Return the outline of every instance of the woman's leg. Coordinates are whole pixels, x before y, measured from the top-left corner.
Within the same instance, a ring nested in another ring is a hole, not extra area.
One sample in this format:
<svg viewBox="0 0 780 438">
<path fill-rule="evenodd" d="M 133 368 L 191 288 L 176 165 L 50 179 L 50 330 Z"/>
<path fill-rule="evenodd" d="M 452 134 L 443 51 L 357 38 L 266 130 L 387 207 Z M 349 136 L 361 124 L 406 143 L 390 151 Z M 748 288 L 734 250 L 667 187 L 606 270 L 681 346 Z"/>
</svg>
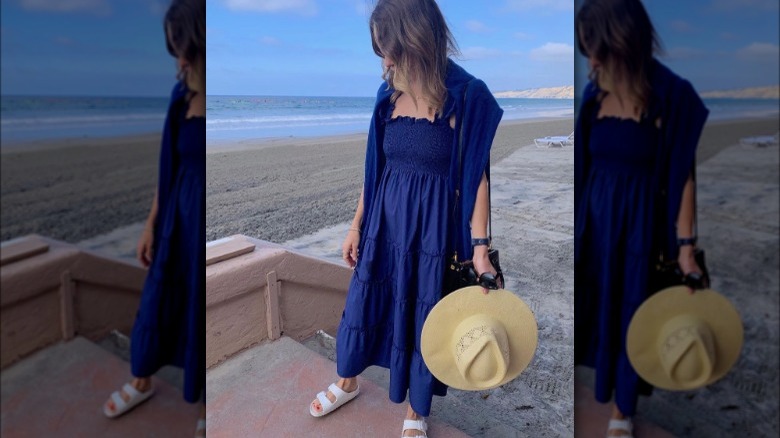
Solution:
<svg viewBox="0 0 780 438">
<path fill-rule="evenodd" d="M 411 406 L 409 403 L 407 410 L 406 419 L 409 420 L 424 420 L 425 417 L 418 415 Z M 404 431 L 403 436 L 411 437 L 422 436 L 427 436 L 425 431 L 413 429 L 408 430 Z"/>
<path fill-rule="evenodd" d="M 356 390 L 358 386 L 357 381 L 357 377 L 352 377 L 350 378 L 340 378 L 336 384 L 339 388 L 348 393 Z M 311 403 L 314 408 L 315 412 L 319 412 L 323 409 L 318 399 L 316 399 Z M 328 399 L 332 402 L 336 402 L 336 396 L 329 391 L 326 391 L 326 395 Z"/>
<path fill-rule="evenodd" d="M 631 430 L 617 429 L 610 429 L 607 435 L 616 437 L 625 436 L 631 436 L 632 434 Z M 619 409 L 616 404 L 613 404 L 613 409 L 611 419 L 618 420 L 623 420 L 627 418 Z"/>
</svg>

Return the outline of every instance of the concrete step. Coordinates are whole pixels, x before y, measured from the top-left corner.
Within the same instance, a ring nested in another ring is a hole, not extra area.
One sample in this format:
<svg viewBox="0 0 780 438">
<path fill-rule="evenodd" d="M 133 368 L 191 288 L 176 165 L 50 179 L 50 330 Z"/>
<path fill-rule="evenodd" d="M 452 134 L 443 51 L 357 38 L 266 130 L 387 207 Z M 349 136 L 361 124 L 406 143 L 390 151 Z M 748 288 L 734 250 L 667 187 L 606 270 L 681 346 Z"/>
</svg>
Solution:
<svg viewBox="0 0 780 438">
<path fill-rule="evenodd" d="M 335 367 L 331 361 L 290 338 L 283 337 L 275 341 L 257 346 L 236 355 L 207 372 L 207 433 L 210 438 L 256 436 L 291 437 L 311 436 L 316 437 L 389 437 L 401 435 L 402 420 L 406 412 L 406 405 L 391 402 L 385 389 L 368 379 L 360 379 L 361 393 L 356 399 L 326 417 L 314 418 L 309 413 L 309 403 L 336 378 Z M 429 434 L 433 436 L 459 438 L 467 435 L 432 416 L 429 420 Z"/>
<path fill-rule="evenodd" d="M 11 437 L 61 436 L 74 437 L 110 436 L 115 437 L 193 437 L 201 405 L 184 402 L 180 387 L 176 387 L 157 377 L 152 378 L 157 392 L 152 398 L 125 415 L 115 419 L 107 419 L 102 412 L 103 404 L 110 394 L 132 378 L 128 363 L 96 344 L 79 336 L 70 341 L 57 344 L 44 349 L 3 370 L 1 374 L 2 395 L 0 401 L 2 413 L 0 435 Z"/>
</svg>

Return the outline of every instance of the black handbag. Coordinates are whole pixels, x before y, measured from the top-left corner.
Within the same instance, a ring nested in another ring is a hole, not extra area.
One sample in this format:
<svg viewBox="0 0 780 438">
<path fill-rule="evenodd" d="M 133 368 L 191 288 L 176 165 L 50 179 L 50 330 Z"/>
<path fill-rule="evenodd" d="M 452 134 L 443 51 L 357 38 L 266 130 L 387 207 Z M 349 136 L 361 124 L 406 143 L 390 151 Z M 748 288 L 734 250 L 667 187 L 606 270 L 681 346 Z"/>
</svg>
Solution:
<svg viewBox="0 0 780 438">
<path fill-rule="evenodd" d="M 488 208 L 489 212 L 488 225 L 488 237 L 489 243 L 488 258 L 497 273 L 494 277 L 491 273 L 483 273 L 478 276 L 472 260 L 458 261 L 457 250 L 451 255 L 445 270 L 442 288 L 442 297 L 460 288 L 479 285 L 492 289 L 497 289 L 499 280 L 502 288 L 504 285 L 504 278 L 499 262 L 499 253 L 497 249 L 492 248 L 492 236 L 490 204 L 490 184 L 488 180 Z M 460 123 L 458 141 L 458 178 L 456 186 L 455 199 L 452 218 L 457 218 L 458 213 L 459 199 L 461 189 L 462 171 L 463 126 L 465 122 L 465 110 L 464 116 Z M 465 107 L 466 86 L 464 89 L 464 97 L 463 102 Z M 456 233 L 459 239 L 461 233 Z M 453 246 L 457 248 L 457 244 Z"/>
<path fill-rule="evenodd" d="M 710 281 L 709 273 L 706 267 L 704 250 L 698 247 L 694 249 L 694 258 L 702 273 L 692 273 L 684 275 L 677 260 L 666 260 L 662 251 L 660 251 L 652 272 L 650 276 L 650 291 L 653 293 L 674 286 L 685 285 L 694 289 L 698 289 L 709 287 Z M 694 184 L 694 213 L 693 236 L 697 236 L 698 232 L 697 225 L 696 201 L 695 168 L 695 164 L 692 173 Z M 663 200 L 665 206 L 666 199 Z"/>
</svg>

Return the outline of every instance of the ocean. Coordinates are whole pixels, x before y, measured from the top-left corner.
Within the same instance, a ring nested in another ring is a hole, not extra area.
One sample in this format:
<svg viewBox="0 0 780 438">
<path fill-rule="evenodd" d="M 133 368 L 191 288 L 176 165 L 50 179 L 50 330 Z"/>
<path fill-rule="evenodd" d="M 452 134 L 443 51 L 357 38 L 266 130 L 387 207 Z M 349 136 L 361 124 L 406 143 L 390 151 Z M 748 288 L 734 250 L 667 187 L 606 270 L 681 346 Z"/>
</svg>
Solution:
<svg viewBox="0 0 780 438">
<path fill-rule="evenodd" d="M 207 144 L 250 139 L 264 139 L 284 137 L 307 137 L 367 132 L 370 121 L 375 99 L 371 97 L 304 97 L 282 96 L 207 96 Z M 498 98 L 498 103 L 505 111 L 503 120 L 511 120 L 544 117 L 573 117 L 573 99 L 538 99 Z"/>
<path fill-rule="evenodd" d="M 94 137 L 106 137 L 139 134 L 162 131 L 169 98 L 165 97 L 83 97 L 61 96 L 5 96 L 0 96 L 0 145 L 19 143 L 35 140 Z"/>
</svg>

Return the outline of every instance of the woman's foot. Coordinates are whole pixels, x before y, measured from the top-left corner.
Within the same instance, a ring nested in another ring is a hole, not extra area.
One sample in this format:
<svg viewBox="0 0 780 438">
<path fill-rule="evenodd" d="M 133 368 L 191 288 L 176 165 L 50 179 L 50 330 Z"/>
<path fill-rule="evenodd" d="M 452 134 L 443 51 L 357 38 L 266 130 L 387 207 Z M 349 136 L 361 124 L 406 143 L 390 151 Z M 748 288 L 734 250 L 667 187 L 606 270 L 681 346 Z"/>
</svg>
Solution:
<svg viewBox="0 0 780 438">
<path fill-rule="evenodd" d="M 624 415 L 620 411 L 617 406 L 613 406 L 613 410 L 612 414 L 607 432 L 607 437 L 625 437 L 623 438 L 633 437 L 633 427 L 631 418 Z"/>
<path fill-rule="evenodd" d="M 421 429 L 408 429 L 403 432 L 402 437 L 418 437 L 420 436 L 427 437 L 427 434 L 425 428 Z M 407 411 L 406 420 L 420 421 L 425 422 L 425 417 L 420 416 L 414 411 L 409 404 Z"/>
<path fill-rule="evenodd" d="M 341 378 L 336 384 L 338 387 L 347 393 L 350 393 L 354 391 L 358 388 L 357 378 Z M 321 413 L 322 409 L 321 403 L 316 398 L 311 405 L 314 411 L 314 412 Z M 326 393 L 326 397 L 332 402 L 336 402 L 336 397 L 329 389 Z"/>
<path fill-rule="evenodd" d="M 206 407 L 205 402 L 202 406 L 201 411 L 197 425 L 195 437 L 198 438 L 202 437 L 206 437 L 206 429 L 205 425 L 206 419 Z"/>
<path fill-rule="evenodd" d="M 144 378 L 134 378 L 130 385 L 141 394 L 143 394 L 152 389 L 152 385 L 151 378 L 148 377 Z M 111 396 L 105 403 L 105 411 L 107 415 L 110 414 L 115 415 L 119 409 Z M 123 388 L 118 391 L 120 396 L 125 403 L 130 402 L 132 396 Z"/>
</svg>

